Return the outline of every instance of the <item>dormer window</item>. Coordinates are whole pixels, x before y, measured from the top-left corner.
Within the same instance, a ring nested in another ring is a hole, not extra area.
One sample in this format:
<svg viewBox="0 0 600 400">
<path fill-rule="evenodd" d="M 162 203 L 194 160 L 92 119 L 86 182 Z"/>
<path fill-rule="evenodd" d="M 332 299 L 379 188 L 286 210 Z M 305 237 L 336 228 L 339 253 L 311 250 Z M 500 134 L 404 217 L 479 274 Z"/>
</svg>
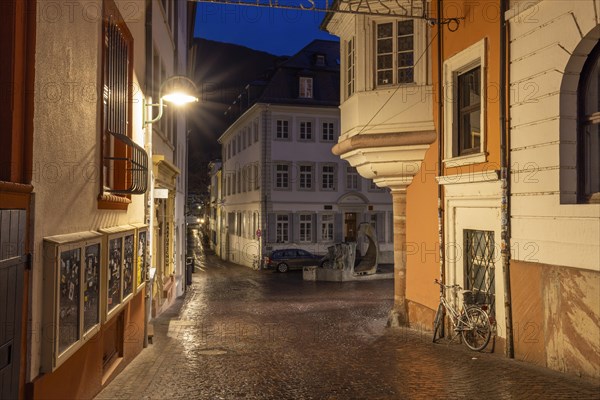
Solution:
<svg viewBox="0 0 600 400">
<path fill-rule="evenodd" d="M 313 78 L 311 77 L 300 77 L 299 80 L 299 97 L 302 98 L 313 98 Z"/>
<path fill-rule="evenodd" d="M 321 54 L 317 54 L 315 58 L 315 65 L 318 66 L 325 66 L 325 55 Z"/>
</svg>

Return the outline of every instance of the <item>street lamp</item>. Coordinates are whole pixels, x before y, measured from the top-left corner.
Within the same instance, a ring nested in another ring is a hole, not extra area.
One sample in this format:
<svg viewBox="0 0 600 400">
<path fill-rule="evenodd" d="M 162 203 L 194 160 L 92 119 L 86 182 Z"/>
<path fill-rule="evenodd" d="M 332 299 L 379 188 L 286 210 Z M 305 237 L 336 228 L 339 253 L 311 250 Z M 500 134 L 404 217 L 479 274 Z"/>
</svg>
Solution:
<svg viewBox="0 0 600 400">
<path fill-rule="evenodd" d="M 178 75 L 170 78 L 161 84 L 159 91 L 159 103 L 146 104 L 145 99 L 143 100 L 144 125 L 155 123 L 163 117 L 164 101 L 174 104 L 176 106 L 181 106 L 189 103 L 198 102 L 199 100 L 197 96 L 198 91 L 193 81 L 185 76 Z M 159 107 L 158 115 L 154 118 L 146 116 L 146 110 L 147 106 L 154 107 Z"/>
</svg>

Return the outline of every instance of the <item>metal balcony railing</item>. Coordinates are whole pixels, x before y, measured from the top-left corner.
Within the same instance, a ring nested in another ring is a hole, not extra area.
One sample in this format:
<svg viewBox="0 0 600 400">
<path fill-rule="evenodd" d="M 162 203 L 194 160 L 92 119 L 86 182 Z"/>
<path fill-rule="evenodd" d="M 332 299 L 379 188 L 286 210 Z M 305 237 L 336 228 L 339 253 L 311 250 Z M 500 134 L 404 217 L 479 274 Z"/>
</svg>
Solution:
<svg viewBox="0 0 600 400">
<path fill-rule="evenodd" d="M 147 191 L 148 185 L 148 156 L 146 151 L 127 136 L 115 132 L 107 131 L 114 139 L 114 144 L 113 149 L 118 148 L 124 150 L 119 153 L 126 154 L 126 156 L 116 156 L 113 150 L 113 154 L 104 156 L 105 164 L 108 162 L 112 165 L 111 171 L 113 175 L 112 185 L 104 188 L 106 192 L 113 194 L 125 195 L 130 194 L 143 194 Z"/>
</svg>

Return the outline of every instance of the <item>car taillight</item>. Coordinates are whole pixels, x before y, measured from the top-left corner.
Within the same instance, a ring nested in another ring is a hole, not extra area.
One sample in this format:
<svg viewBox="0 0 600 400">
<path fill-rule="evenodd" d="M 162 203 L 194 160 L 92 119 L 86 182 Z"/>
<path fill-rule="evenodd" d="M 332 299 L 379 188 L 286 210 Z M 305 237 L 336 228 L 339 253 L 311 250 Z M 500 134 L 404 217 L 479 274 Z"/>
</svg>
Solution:
<svg viewBox="0 0 600 400">
<path fill-rule="evenodd" d="M 270 263 L 270 259 L 269 257 L 265 257 L 264 260 L 265 264 L 269 264 Z"/>
</svg>

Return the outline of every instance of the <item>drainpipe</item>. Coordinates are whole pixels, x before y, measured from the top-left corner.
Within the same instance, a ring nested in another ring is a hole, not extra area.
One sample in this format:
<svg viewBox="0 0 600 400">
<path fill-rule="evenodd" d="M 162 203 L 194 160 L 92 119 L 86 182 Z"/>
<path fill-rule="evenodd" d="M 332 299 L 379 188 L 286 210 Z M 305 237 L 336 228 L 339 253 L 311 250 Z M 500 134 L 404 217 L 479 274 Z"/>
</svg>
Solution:
<svg viewBox="0 0 600 400">
<path fill-rule="evenodd" d="M 443 132 L 443 72 L 442 74 L 443 63 L 442 58 L 443 54 L 442 50 L 443 42 L 442 38 L 443 34 L 442 26 L 441 22 L 443 17 L 442 8 L 442 0 L 437 0 L 437 33 L 438 37 L 437 44 L 437 73 L 438 83 L 437 94 L 438 110 L 437 120 L 438 128 L 437 149 L 438 153 L 437 168 L 437 176 L 441 177 L 443 173 L 442 164 L 442 154 L 443 148 L 442 144 Z M 445 284 L 444 245 L 444 229 L 443 218 L 444 218 L 442 185 L 438 182 L 437 191 L 438 217 L 438 238 L 439 242 L 440 272 L 440 281 Z M 440 293 L 443 293 L 441 286 Z"/>
<path fill-rule="evenodd" d="M 506 344 L 505 353 L 507 357 L 514 358 L 514 350 L 511 301 L 510 270 L 510 184 L 508 164 L 510 157 L 508 146 L 508 139 L 507 135 L 508 131 L 506 124 L 507 114 L 506 100 L 507 86 L 507 52 L 506 37 L 508 33 L 508 29 L 506 24 L 505 15 L 507 8 L 506 0 L 500 0 L 500 90 L 500 136 L 501 184 L 502 188 L 501 201 L 501 249 L 504 285 L 504 299 L 506 331 Z"/>
<path fill-rule="evenodd" d="M 145 0 L 145 61 L 144 96 L 150 93 L 150 83 L 152 75 L 152 0 Z M 153 198 L 152 157 L 152 129 L 145 128 L 149 140 L 146 140 L 148 155 L 150 159 L 150 169 L 149 173 L 150 185 L 148 185 L 150 192 L 146 194 L 146 216 L 148 228 L 147 229 L 148 233 L 146 245 L 149 249 L 148 259 L 151 261 L 152 253 L 151 243 L 153 243 L 153 231 L 152 227 L 153 211 Z M 148 327 L 150 311 L 150 307 L 152 288 L 152 283 L 149 277 L 150 272 L 149 269 L 146 273 L 144 323 L 144 331 L 143 346 L 145 349 L 148 345 Z"/>
</svg>

